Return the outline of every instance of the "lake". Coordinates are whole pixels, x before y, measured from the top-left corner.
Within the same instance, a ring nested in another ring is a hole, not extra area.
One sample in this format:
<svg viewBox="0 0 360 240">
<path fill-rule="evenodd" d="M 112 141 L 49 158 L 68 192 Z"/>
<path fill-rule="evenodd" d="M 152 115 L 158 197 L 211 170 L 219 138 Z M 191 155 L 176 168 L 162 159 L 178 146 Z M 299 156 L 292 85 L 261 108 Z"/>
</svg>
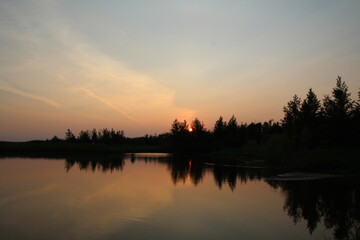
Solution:
<svg viewBox="0 0 360 240">
<path fill-rule="evenodd" d="M 172 157 L 165 154 L 130 154 L 118 156 L 75 156 L 63 158 L 0 158 L 0 239 L 248 239 L 302 239 L 356 239 L 355 235 L 359 234 L 360 210 L 360 188 L 357 180 L 348 177 L 301 181 L 271 180 L 271 177 L 281 172 L 265 168 L 219 165 L 186 157 Z"/>
</svg>

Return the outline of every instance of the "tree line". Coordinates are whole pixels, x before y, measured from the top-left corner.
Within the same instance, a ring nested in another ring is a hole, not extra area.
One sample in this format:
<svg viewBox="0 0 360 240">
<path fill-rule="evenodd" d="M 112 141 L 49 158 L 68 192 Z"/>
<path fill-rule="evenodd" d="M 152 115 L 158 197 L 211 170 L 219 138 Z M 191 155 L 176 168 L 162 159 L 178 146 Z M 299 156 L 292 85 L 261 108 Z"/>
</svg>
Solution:
<svg viewBox="0 0 360 240">
<path fill-rule="evenodd" d="M 206 130 L 203 123 L 197 118 L 189 125 L 186 121 L 180 122 L 176 119 L 171 126 L 171 139 L 175 150 L 212 150 L 235 147 L 239 147 L 250 141 L 260 144 L 273 135 L 282 135 L 286 142 L 289 148 L 306 148 L 359 145 L 360 129 L 360 90 L 357 101 L 352 100 L 346 84 L 340 76 L 336 80 L 336 85 L 332 90 L 331 95 L 325 95 L 321 102 L 311 87 L 303 101 L 296 93 L 283 109 L 284 115 L 283 119 L 279 122 L 270 121 L 261 123 L 240 123 L 239 125 L 234 115 L 226 122 L 221 116 L 216 122 L 212 131 Z M 192 131 L 188 131 L 191 127 Z"/>
<path fill-rule="evenodd" d="M 341 77 L 338 77 L 330 95 L 325 95 L 320 101 L 311 87 L 304 100 L 295 94 L 291 100 L 283 107 L 284 117 L 278 122 L 271 120 L 266 122 L 250 123 L 239 123 L 234 115 L 226 122 L 221 115 L 215 123 L 212 130 L 206 129 L 205 124 L 196 117 L 190 124 L 186 120 L 182 121 L 175 119 L 172 124 L 169 132 L 158 135 L 146 135 L 142 137 L 130 138 L 125 136 L 124 131 L 111 129 L 91 130 L 80 131 L 77 137 L 69 128 L 65 134 L 65 142 L 82 143 L 158 145 L 165 145 L 167 150 L 174 152 L 204 152 L 223 149 L 240 147 L 251 141 L 259 145 L 263 143 L 268 139 L 275 135 L 282 136 L 289 148 L 302 148 L 329 147 L 341 145 L 359 145 L 360 127 L 360 90 L 358 93 L 358 101 L 352 100 L 346 84 Z M 53 141 L 62 141 L 54 136 Z"/>
<path fill-rule="evenodd" d="M 297 144 L 304 145 L 311 147 L 315 147 L 321 145 L 329 146 L 340 145 L 350 145 L 359 144 L 360 102 L 360 91 L 358 92 L 359 98 L 357 102 L 352 100 L 346 84 L 339 76 L 336 81 L 336 85 L 333 89 L 331 95 L 325 95 L 322 101 L 319 100 L 313 90 L 310 88 L 305 99 L 303 101 L 296 94 L 287 104 L 284 108 L 285 117 L 282 121 L 282 127 L 286 130 L 287 134 L 294 137 Z"/>
<path fill-rule="evenodd" d="M 99 130 L 95 129 L 91 130 L 81 130 L 77 137 L 69 128 L 65 133 L 65 141 L 70 143 L 83 143 L 104 144 L 120 144 L 124 143 L 126 138 L 123 130 L 117 130 L 104 128 Z M 64 141 L 54 136 L 54 137 L 51 141 L 57 142 L 61 142 Z"/>
</svg>

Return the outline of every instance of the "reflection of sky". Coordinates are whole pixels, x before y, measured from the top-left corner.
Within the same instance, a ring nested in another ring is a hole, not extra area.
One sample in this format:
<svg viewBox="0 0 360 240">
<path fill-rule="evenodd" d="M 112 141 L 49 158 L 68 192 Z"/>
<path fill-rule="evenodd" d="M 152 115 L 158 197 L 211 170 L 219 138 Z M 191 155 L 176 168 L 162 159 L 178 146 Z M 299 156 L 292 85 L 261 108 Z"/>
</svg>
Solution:
<svg viewBox="0 0 360 240">
<path fill-rule="evenodd" d="M 174 185 L 165 164 L 139 162 L 131 163 L 127 160 L 122 171 L 110 173 L 81 171 L 74 167 L 67 173 L 64 168 L 64 162 L 60 160 L 0 159 L 0 238 L 7 239 L 8 233 L 16 238 L 51 239 L 162 239 L 181 239 L 185 237 L 195 239 L 222 239 L 226 238 L 231 239 L 235 236 L 242 236 L 246 239 L 304 239 L 309 236 L 305 224 L 294 225 L 283 211 L 283 196 L 262 181 L 250 181 L 245 184 L 238 184 L 234 192 L 224 185 L 220 191 L 209 171 L 198 186 L 186 183 Z M 319 233 L 315 232 L 313 236 L 315 240 Z"/>
<path fill-rule="evenodd" d="M 357 64 L 360 60 L 360 26 L 360 1 L 349 1 L 345 3 L 337 1 L 163 1 L 83 1 L 59 1 L 32 0 L 28 1 L 2 1 L 0 11 L 0 91 L 1 139 L 17 139 L 49 138 L 56 134 L 62 137 L 66 129 L 70 128 L 77 132 L 81 129 L 100 128 L 123 128 L 129 136 L 166 132 L 174 118 L 192 120 L 196 115 L 210 127 L 221 114 L 227 119 L 234 113 L 240 122 L 251 121 L 279 120 L 282 107 L 295 93 L 304 96 L 308 88 L 313 87 L 319 97 L 331 91 L 337 75 L 341 75 L 349 85 L 354 97 L 358 88 L 357 81 L 360 71 Z"/>
</svg>

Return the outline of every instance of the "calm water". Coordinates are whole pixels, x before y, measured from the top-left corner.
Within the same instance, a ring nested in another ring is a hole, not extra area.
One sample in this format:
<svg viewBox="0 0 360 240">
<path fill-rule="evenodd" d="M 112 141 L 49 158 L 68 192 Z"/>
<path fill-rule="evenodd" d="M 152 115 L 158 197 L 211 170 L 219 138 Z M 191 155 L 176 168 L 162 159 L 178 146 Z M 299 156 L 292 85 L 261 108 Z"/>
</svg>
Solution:
<svg viewBox="0 0 360 240">
<path fill-rule="evenodd" d="M 359 225 L 359 209 L 360 189 L 356 181 L 343 178 L 309 181 L 267 181 L 266 177 L 273 175 L 271 171 L 264 169 L 233 167 L 214 165 L 183 158 L 175 159 L 169 158 L 165 155 L 142 154 L 117 157 L 73 157 L 64 159 L 4 158 L 0 159 L 0 239 L 248 239 L 345 239 L 354 235 Z"/>
</svg>

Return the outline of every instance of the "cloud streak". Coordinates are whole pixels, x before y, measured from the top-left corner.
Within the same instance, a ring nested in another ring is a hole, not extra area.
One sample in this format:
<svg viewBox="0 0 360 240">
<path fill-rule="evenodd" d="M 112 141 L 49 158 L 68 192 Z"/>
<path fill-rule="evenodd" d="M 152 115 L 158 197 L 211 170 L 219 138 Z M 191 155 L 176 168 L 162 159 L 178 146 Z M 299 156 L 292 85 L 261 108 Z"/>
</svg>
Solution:
<svg viewBox="0 0 360 240">
<path fill-rule="evenodd" d="M 16 101 L 22 103 L 30 99 L 42 104 L 48 105 L 56 109 L 66 109 L 67 113 L 60 117 L 68 119 L 69 123 L 61 122 L 60 126 L 66 128 L 70 126 L 75 132 L 87 126 L 100 128 L 105 127 L 124 128 L 130 136 L 138 136 L 150 132 L 155 133 L 166 131 L 169 123 L 174 119 L 190 119 L 194 114 L 194 110 L 176 105 L 176 91 L 168 86 L 160 82 L 153 76 L 145 72 L 137 70 L 129 65 L 125 57 L 111 55 L 101 50 L 101 46 L 89 40 L 85 34 L 76 30 L 60 11 L 58 3 L 44 4 L 48 1 L 39 1 L 27 1 L 24 5 L 13 2 L 8 2 L 6 10 L 0 8 L 0 14 L 10 21 L 1 21 L 0 26 L 0 37 L 8 44 L 0 46 L 4 56 L 11 56 L 11 58 L 0 57 L 0 78 L 5 80 L 0 80 L 0 90 L 19 96 Z M 48 111 L 35 113 L 33 122 L 28 126 L 35 126 L 42 125 L 45 120 L 40 116 L 46 116 Z M 0 100 L 8 98 L 7 94 L 2 94 Z M 22 129 L 23 125 L 15 128 Z"/>
<path fill-rule="evenodd" d="M 2 90 L 16 95 L 28 98 L 34 100 L 39 101 L 46 104 L 59 109 L 66 109 L 66 107 L 62 104 L 55 101 L 51 99 L 36 95 L 26 92 L 10 87 L 2 85 L 0 85 L 0 90 Z"/>
<path fill-rule="evenodd" d="M 97 95 L 93 92 L 85 88 L 81 88 L 82 91 L 85 92 L 86 95 L 97 100 L 98 101 L 104 104 L 111 109 L 117 112 L 118 112 L 130 120 L 135 121 L 133 122 L 139 123 L 139 121 L 128 114 L 124 111 L 119 108 L 113 104 L 113 103 L 106 99 Z"/>
</svg>

